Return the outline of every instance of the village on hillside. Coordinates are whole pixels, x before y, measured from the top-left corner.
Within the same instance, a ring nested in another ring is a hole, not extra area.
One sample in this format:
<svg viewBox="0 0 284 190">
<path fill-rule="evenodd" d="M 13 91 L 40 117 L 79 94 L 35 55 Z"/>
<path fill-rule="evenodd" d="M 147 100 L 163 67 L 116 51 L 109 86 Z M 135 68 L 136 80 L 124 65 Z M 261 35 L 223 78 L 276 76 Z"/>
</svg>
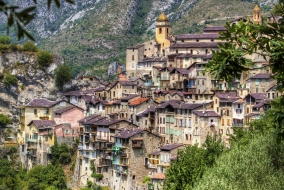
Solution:
<svg viewBox="0 0 284 190">
<path fill-rule="evenodd" d="M 163 13 L 157 18 L 155 39 L 130 47 L 126 48 L 126 71 L 118 72 L 117 82 L 104 82 L 93 76 L 81 76 L 77 80 L 94 84 L 97 88 L 83 88 L 79 90 L 66 92 L 59 100 L 53 101 L 42 98 L 34 99 L 24 105 L 19 105 L 20 113 L 20 125 L 17 132 L 17 145 L 20 145 L 20 158 L 23 166 L 29 170 L 37 164 L 48 165 L 51 161 L 51 148 L 55 142 L 59 144 L 65 143 L 71 147 L 77 143 L 78 147 L 75 169 L 73 178 L 84 187 L 89 180 L 103 186 L 108 186 L 114 190 L 137 189 L 137 190 L 148 189 L 148 185 L 143 184 L 143 179 L 148 176 L 151 180 L 152 189 L 159 189 L 162 185 L 166 178 L 165 173 L 171 162 L 177 158 L 178 150 L 197 144 L 200 148 L 207 137 L 217 135 L 230 149 L 230 135 L 234 133 L 234 127 L 247 129 L 251 121 L 259 118 L 264 112 L 270 108 L 270 102 L 281 95 L 276 89 L 276 80 L 272 78 L 272 72 L 267 66 L 268 60 L 258 54 L 251 54 L 255 70 L 243 72 L 240 79 L 236 79 L 232 82 L 214 79 L 209 73 L 203 73 L 206 63 L 212 59 L 212 51 L 218 50 L 218 43 L 223 43 L 219 38 L 219 33 L 227 30 L 222 26 L 214 26 L 205 28 L 202 34 L 189 34 L 171 35 L 171 25 L 167 16 Z M 260 9 L 256 5 L 250 18 L 251 22 L 260 24 L 262 20 Z M 102 178 L 92 178 L 95 166 L 95 174 L 102 174 Z M 249 17 L 245 17 L 231 22 L 233 24 Z"/>
</svg>

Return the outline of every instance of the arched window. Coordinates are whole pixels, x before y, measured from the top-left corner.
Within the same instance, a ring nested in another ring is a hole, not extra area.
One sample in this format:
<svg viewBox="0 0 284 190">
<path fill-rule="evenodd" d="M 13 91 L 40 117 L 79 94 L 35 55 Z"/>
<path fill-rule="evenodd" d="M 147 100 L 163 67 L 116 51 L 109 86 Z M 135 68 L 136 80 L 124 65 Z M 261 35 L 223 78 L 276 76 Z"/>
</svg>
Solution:
<svg viewBox="0 0 284 190">
<path fill-rule="evenodd" d="M 159 28 L 159 34 L 163 33 L 162 32 L 162 28 Z"/>
</svg>

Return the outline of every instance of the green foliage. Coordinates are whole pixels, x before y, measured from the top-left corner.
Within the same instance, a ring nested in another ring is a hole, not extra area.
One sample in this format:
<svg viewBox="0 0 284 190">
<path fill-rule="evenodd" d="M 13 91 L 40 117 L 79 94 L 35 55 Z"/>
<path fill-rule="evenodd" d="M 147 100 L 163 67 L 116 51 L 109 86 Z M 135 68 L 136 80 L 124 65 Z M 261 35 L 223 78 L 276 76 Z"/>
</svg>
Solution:
<svg viewBox="0 0 284 190">
<path fill-rule="evenodd" d="M 53 60 L 53 56 L 50 52 L 44 51 L 40 51 L 37 57 L 38 64 L 42 67 L 47 67 L 51 64 Z"/>
<path fill-rule="evenodd" d="M 22 50 L 28 52 L 37 52 L 38 50 L 38 49 L 33 42 L 29 41 L 25 42 L 22 46 Z"/>
<path fill-rule="evenodd" d="M 103 178 L 103 174 L 92 173 L 91 176 L 92 177 L 98 180 L 101 180 Z"/>
<path fill-rule="evenodd" d="M 18 81 L 15 75 L 10 74 L 6 74 L 6 75 L 3 81 L 4 86 L 7 88 L 11 87 L 13 84 L 15 87 L 15 84 L 16 86 Z"/>
<path fill-rule="evenodd" d="M 167 170 L 166 175 L 167 180 L 165 182 L 164 189 L 169 190 L 189 189 L 193 188 L 196 183 L 201 179 L 205 171 L 214 164 L 216 159 L 226 150 L 220 139 L 218 140 L 214 137 L 208 136 L 204 145 L 203 148 L 198 148 L 197 144 L 193 146 L 188 146 L 183 150 L 179 150 L 177 160 L 172 162 L 170 168 Z"/>
<path fill-rule="evenodd" d="M 11 39 L 9 36 L 0 36 L 0 44 L 10 44 L 12 40 Z"/>
<path fill-rule="evenodd" d="M 93 184 L 89 179 L 87 182 L 87 187 L 90 188 L 91 188 L 91 187 Z"/>
<path fill-rule="evenodd" d="M 57 140 L 55 140 L 55 142 L 53 146 L 51 147 L 51 151 L 52 155 L 51 162 L 53 165 L 63 164 L 65 165 L 70 163 L 71 161 L 71 157 L 69 149 L 66 143 L 63 143 L 59 146 L 57 142 Z"/>
<path fill-rule="evenodd" d="M 70 66 L 69 66 L 65 63 L 61 65 L 55 70 L 55 82 L 56 86 L 60 89 L 62 89 L 64 84 L 70 81 L 71 81 L 72 77 L 71 69 Z"/>
<path fill-rule="evenodd" d="M 50 165 L 44 166 L 36 166 L 31 169 L 28 173 L 27 177 L 28 181 L 28 189 L 32 189 L 39 190 L 45 189 L 51 186 L 58 189 L 65 189 L 67 188 L 65 176 L 62 168 L 57 166 L 55 166 L 48 164 Z"/>
<path fill-rule="evenodd" d="M 3 114 L 0 114 L 0 126 L 3 127 L 9 124 L 12 124 L 12 120 L 7 116 Z"/>
<path fill-rule="evenodd" d="M 151 182 L 151 180 L 149 176 L 146 176 L 144 177 L 142 182 L 144 183 L 142 184 L 150 184 Z"/>
<path fill-rule="evenodd" d="M 231 150 L 223 155 L 216 161 L 216 165 L 207 171 L 202 179 L 198 183 L 194 189 L 206 189 L 210 190 L 217 189 L 227 190 L 236 189 L 282 189 L 284 184 L 283 179 L 284 175 L 283 170 L 283 166 L 284 146 L 283 142 L 279 144 L 275 142 L 271 134 L 260 135 L 255 135 L 246 146 L 244 149 L 242 146 L 232 146 Z"/>
</svg>

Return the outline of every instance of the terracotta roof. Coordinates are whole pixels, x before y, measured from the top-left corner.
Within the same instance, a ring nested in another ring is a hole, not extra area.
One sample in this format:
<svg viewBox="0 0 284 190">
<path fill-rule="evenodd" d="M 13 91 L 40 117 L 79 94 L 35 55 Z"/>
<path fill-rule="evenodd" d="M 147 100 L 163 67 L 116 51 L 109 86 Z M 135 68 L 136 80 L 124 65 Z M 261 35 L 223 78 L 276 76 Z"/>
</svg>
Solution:
<svg viewBox="0 0 284 190">
<path fill-rule="evenodd" d="M 167 151 L 175 149 L 179 147 L 183 146 L 183 144 L 167 144 L 163 146 L 159 149 L 162 150 L 160 151 L 165 150 Z"/>
<path fill-rule="evenodd" d="M 134 100 L 129 103 L 130 106 L 135 106 L 139 105 L 148 100 L 150 99 L 148 98 L 138 98 Z"/>
<path fill-rule="evenodd" d="M 176 37 L 176 40 L 187 39 L 215 39 L 219 37 L 219 34 L 213 33 L 215 34 L 183 34 L 174 36 Z"/>
<path fill-rule="evenodd" d="M 165 174 L 163 173 L 156 173 L 152 175 L 151 178 L 152 179 L 157 179 L 164 180 L 165 178 Z"/>
<path fill-rule="evenodd" d="M 56 125 L 56 124 L 54 120 L 33 120 L 27 125 L 30 126 L 33 122 L 35 126 L 39 128 L 43 128 L 50 127 Z"/>
<path fill-rule="evenodd" d="M 126 129 L 122 129 L 120 133 L 117 134 L 113 137 L 118 138 L 127 139 L 131 137 L 144 131 L 146 130 L 140 129 L 128 129 L 124 128 Z"/>
<path fill-rule="evenodd" d="M 146 58 L 145 58 L 137 62 L 167 62 L 167 58 L 163 57 L 148 57 Z"/>
<path fill-rule="evenodd" d="M 227 31 L 227 29 L 223 26 L 210 26 L 212 27 L 208 27 L 203 30 L 204 32 L 213 31 Z"/>
<path fill-rule="evenodd" d="M 29 102 L 26 106 L 27 107 L 43 107 L 48 108 L 62 101 L 63 101 L 65 100 L 56 101 L 52 101 L 42 98 L 36 98 L 38 99 L 34 99 Z"/>
<path fill-rule="evenodd" d="M 266 73 L 259 73 L 251 77 L 249 78 L 251 79 L 269 79 L 270 78 L 272 74 Z"/>
<path fill-rule="evenodd" d="M 127 101 L 134 98 L 140 96 L 137 94 L 132 94 L 125 97 L 122 97 L 121 100 L 123 100 Z"/>
<path fill-rule="evenodd" d="M 214 42 L 194 42 L 190 43 L 177 43 L 169 47 L 172 48 L 184 48 L 182 47 L 187 48 L 218 48 L 218 43 Z"/>
<path fill-rule="evenodd" d="M 194 113 L 200 117 L 222 117 L 214 111 L 210 110 L 205 110 L 207 111 L 194 111 Z"/>
</svg>

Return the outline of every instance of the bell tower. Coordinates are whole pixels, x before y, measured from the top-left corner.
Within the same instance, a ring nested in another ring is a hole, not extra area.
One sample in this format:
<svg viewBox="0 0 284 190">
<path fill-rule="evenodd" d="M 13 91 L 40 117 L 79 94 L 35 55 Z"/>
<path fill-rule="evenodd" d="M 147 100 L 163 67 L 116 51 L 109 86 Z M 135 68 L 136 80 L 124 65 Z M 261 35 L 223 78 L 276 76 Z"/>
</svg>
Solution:
<svg viewBox="0 0 284 190">
<path fill-rule="evenodd" d="M 168 38 L 170 38 L 170 30 L 171 28 L 169 20 L 165 13 L 163 12 L 158 18 L 156 24 L 156 42 L 161 45 L 162 44 L 166 42 L 164 41 Z"/>
<path fill-rule="evenodd" d="M 262 20 L 261 18 L 260 9 L 258 5 L 256 5 L 253 11 L 253 23 L 257 24 L 261 24 Z"/>
</svg>

